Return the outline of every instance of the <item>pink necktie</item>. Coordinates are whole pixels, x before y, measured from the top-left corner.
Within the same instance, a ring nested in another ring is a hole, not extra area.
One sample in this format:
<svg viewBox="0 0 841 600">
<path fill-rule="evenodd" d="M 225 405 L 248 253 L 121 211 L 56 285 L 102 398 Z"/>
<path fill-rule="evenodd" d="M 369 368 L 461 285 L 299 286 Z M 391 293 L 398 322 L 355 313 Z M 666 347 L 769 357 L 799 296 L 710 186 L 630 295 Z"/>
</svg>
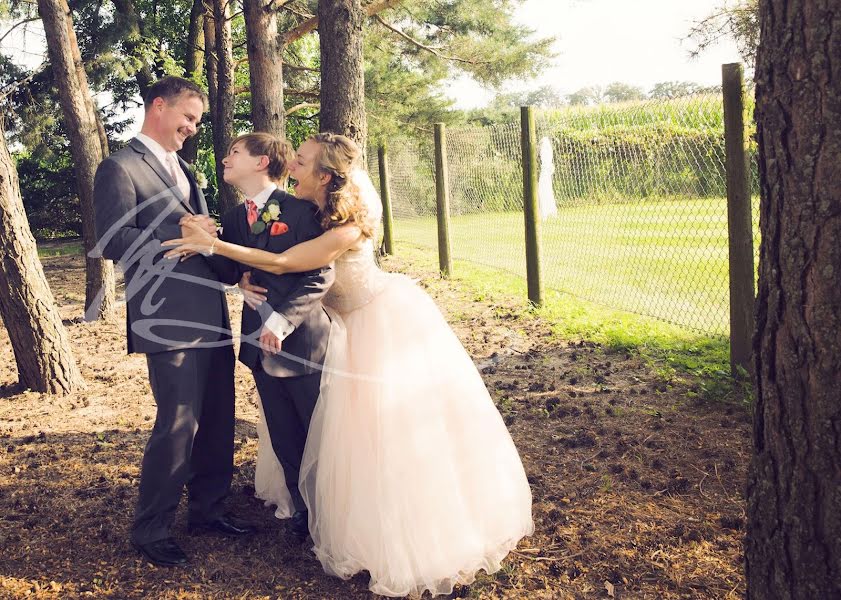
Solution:
<svg viewBox="0 0 841 600">
<path fill-rule="evenodd" d="M 174 153 L 172 153 L 167 155 L 167 161 L 172 178 L 179 190 L 185 198 L 189 199 L 190 193 L 189 184 L 178 163 L 178 159 Z"/>
<path fill-rule="evenodd" d="M 248 199 L 246 200 L 247 214 L 247 220 L 249 227 L 253 225 L 258 219 L 258 214 L 256 204 L 252 200 Z"/>
</svg>

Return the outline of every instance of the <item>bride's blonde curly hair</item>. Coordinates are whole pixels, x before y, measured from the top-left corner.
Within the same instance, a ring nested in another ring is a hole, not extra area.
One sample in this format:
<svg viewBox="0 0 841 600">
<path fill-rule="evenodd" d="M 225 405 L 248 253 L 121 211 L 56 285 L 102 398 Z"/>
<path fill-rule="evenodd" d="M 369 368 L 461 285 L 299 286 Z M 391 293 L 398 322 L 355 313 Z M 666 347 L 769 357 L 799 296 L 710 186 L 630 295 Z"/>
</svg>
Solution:
<svg viewBox="0 0 841 600">
<path fill-rule="evenodd" d="M 368 219 L 368 211 L 357 184 L 353 180 L 352 175 L 355 170 L 361 168 L 361 152 L 357 144 L 351 139 L 342 135 L 330 133 L 320 133 L 309 138 L 320 146 L 320 151 L 315 168 L 322 173 L 328 173 L 332 176 L 327 188 L 327 198 L 325 206 L 321 211 L 321 224 L 325 231 L 346 224 L 351 224 L 359 228 L 365 238 L 372 238 L 375 233 Z"/>
</svg>

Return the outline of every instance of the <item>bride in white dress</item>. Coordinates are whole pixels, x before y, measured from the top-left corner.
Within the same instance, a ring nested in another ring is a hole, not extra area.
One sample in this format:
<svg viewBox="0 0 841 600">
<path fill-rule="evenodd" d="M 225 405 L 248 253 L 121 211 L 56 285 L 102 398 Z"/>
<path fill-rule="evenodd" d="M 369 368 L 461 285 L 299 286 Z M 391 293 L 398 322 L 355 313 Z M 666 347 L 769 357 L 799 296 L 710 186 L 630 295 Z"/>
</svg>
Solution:
<svg viewBox="0 0 841 600">
<path fill-rule="evenodd" d="M 379 198 L 361 167 L 358 146 L 347 137 L 321 133 L 302 144 L 290 169 L 298 196 L 318 203 L 327 232 L 280 255 L 218 242 L 214 251 L 256 268 L 276 273 L 305 271 L 335 261 L 336 279 L 324 302 L 333 322 L 319 399 L 312 419 L 301 468 L 300 489 L 307 504 L 314 552 L 327 572 L 345 579 L 367 569 L 372 593 L 390 596 L 451 593 L 454 585 L 472 583 L 478 570 L 494 573 L 519 540 L 533 532 L 530 489 L 517 450 L 472 361 L 430 297 L 407 276 L 382 272 L 374 261 L 373 234 L 382 214 Z M 273 455 L 266 428 L 261 426 L 256 488 L 261 496 L 279 504 L 277 516 L 287 516 L 285 481 Z M 196 226 L 180 250 L 208 250 L 213 239 Z"/>
</svg>

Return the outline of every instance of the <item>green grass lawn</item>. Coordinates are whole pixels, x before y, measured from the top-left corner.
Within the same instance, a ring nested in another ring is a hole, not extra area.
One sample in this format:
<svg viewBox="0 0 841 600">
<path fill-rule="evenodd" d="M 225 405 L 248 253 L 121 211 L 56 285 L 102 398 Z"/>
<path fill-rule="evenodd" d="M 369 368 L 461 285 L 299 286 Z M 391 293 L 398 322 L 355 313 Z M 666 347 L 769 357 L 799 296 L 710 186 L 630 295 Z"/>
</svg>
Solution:
<svg viewBox="0 0 841 600">
<path fill-rule="evenodd" d="M 595 342 L 613 350 L 630 352 L 645 359 L 663 380 L 667 382 L 686 374 L 698 377 L 697 395 L 710 400 L 743 403 L 750 403 L 750 395 L 745 385 L 734 382 L 730 374 L 729 357 L 729 341 L 725 335 L 699 333 L 661 320 L 607 307 L 554 290 L 546 290 L 543 307 L 536 309 L 528 304 L 525 278 L 506 275 L 498 269 L 463 260 L 455 260 L 452 280 L 479 302 L 499 302 L 503 297 L 521 305 L 520 316 L 524 318 L 542 318 L 550 325 L 554 334 L 564 340 L 585 340 Z M 396 253 L 402 258 L 426 270 L 437 271 L 438 265 L 436 252 L 404 241 L 396 244 Z"/>
<path fill-rule="evenodd" d="M 73 255 L 80 255 L 84 253 L 83 241 L 79 240 L 47 240 L 47 241 L 37 241 L 37 250 L 39 258 Z"/>
<path fill-rule="evenodd" d="M 726 335 L 729 330 L 729 298 L 726 199 L 716 198 L 689 200 L 649 200 L 623 204 L 579 205 L 559 206 L 559 216 L 542 222 L 542 270 L 545 287 L 610 307 L 656 318 L 701 332 Z M 477 214 L 452 217 L 450 227 L 453 258 L 501 269 L 525 277 L 524 225 L 522 212 Z M 437 231 L 435 217 L 395 220 L 395 240 L 433 249 L 437 248 Z"/>
</svg>

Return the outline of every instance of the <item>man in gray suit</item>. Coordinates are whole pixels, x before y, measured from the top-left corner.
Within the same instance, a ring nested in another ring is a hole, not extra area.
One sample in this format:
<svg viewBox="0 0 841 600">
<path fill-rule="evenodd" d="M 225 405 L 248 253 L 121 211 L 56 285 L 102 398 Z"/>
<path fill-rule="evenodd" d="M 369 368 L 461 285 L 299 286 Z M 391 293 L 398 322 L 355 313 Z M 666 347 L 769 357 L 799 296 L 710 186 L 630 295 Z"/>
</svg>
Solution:
<svg viewBox="0 0 841 600">
<path fill-rule="evenodd" d="M 105 258 L 119 261 L 125 274 L 128 352 L 146 354 L 150 382 L 157 408 L 156 420 L 143 457 L 137 507 L 130 540 L 150 562 L 164 566 L 185 565 L 187 557 L 169 534 L 182 491 L 187 485 L 189 530 L 244 536 L 252 530 L 225 513 L 222 504 L 230 489 L 233 471 L 234 435 L 234 357 L 224 288 L 205 257 L 197 255 L 183 261 L 162 258 L 161 242 L 183 236 L 179 220 L 185 215 L 208 215 L 206 202 L 186 164 L 176 154 L 186 139 L 195 134 L 207 101 L 204 91 L 189 80 L 169 76 L 152 85 L 144 99 L 145 115 L 141 133 L 124 148 L 101 163 L 95 177 L 94 196 L 99 249 Z"/>
</svg>

